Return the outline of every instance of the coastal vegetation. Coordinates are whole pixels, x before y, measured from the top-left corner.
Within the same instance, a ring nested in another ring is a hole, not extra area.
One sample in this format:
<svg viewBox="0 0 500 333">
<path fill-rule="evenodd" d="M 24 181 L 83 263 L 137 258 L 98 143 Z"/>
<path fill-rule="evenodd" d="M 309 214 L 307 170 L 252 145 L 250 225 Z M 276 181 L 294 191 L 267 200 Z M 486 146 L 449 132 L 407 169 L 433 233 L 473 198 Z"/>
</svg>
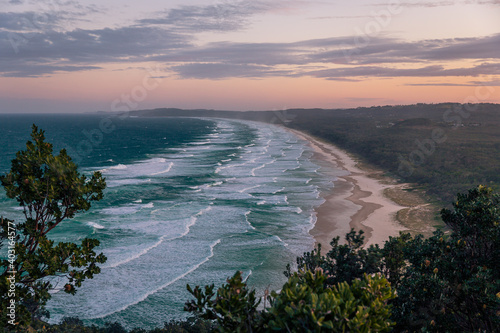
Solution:
<svg viewBox="0 0 500 333">
<path fill-rule="evenodd" d="M 39 319 L 50 316 L 44 307 L 51 296 L 50 291 L 61 287 L 66 293 L 74 294 L 83 281 L 92 278 L 101 271 L 97 264 L 106 262 L 106 257 L 102 253 L 97 255 L 94 249 L 99 246 L 99 240 L 84 238 L 80 245 L 70 242 L 56 242 L 49 238 L 49 232 L 66 220 L 74 217 L 76 213 L 89 210 L 92 202 L 102 199 L 106 182 L 98 171 L 89 178 L 78 173 L 77 166 L 63 150 L 54 157 L 52 144 L 45 142 L 44 132 L 33 125 L 32 140 L 27 142 L 26 150 L 18 152 L 12 162 L 12 167 L 9 173 L 0 177 L 0 181 L 6 192 L 7 197 L 17 200 L 23 210 L 25 221 L 17 223 L 1 216 L 0 231 L 0 246 L 8 246 L 7 257 L 1 259 L 0 278 L 0 325 L 5 328 L 12 327 L 26 327 Z"/>
<path fill-rule="evenodd" d="M 446 231 L 438 230 L 429 238 L 402 233 L 397 237 L 390 237 L 383 246 L 376 245 L 365 248 L 363 232 L 349 231 L 343 244 L 338 237 L 331 240 L 331 250 L 323 255 L 320 246 L 298 258 L 294 265 L 289 265 L 284 273 L 287 280 L 279 291 L 266 291 L 261 299 L 237 271 L 223 286 L 186 286 L 193 298 L 185 303 L 185 310 L 195 316 L 187 320 L 166 322 L 163 328 L 154 329 L 150 332 L 380 332 L 392 331 L 399 332 L 495 332 L 500 324 L 500 195 L 492 187 L 479 185 L 455 197 L 449 207 L 441 210 L 441 218 L 447 226 Z M 65 318 L 60 324 L 50 325 L 41 320 L 49 314 L 43 310 L 53 288 L 50 277 L 64 277 L 64 292 L 74 294 L 83 281 L 101 272 L 97 264 L 105 262 L 106 258 L 93 250 L 100 244 L 97 240 L 85 239 L 80 246 L 73 243 L 55 242 L 46 235 L 66 219 L 90 208 L 91 202 L 101 200 L 106 183 L 99 172 L 88 178 L 79 174 L 76 166 L 64 150 L 54 157 L 51 144 L 45 142 L 44 133 L 34 126 L 32 136 L 25 151 L 18 152 L 9 173 L 0 178 L 9 198 L 16 199 L 23 208 L 26 221 L 18 223 L 2 218 L 0 238 L 4 246 L 13 246 L 15 258 L 2 258 L 1 301 L 2 326 L 4 331 L 75 332 L 128 332 L 118 323 L 107 323 L 105 327 L 87 326 L 78 318 Z M 16 305 L 14 326 L 8 323 L 12 298 Z M 17 274 L 13 290 L 9 279 L 14 270 Z M 409 123 L 425 124 L 430 122 L 418 119 Z M 129 332 L 146 333 L 144 329 L 138 328 Z"/>
<path fill-rule="evenodd" d="M 289 126 L 306 132 L 337 145 L 404 182 L 414 183 L 439 201 L 439 205 L 446 205 L 451 202 L 456 193 L 463 192 L 480 183 L 498 189 L 500 184 L 500 176 L 496 170 L 500 162 L 500 138 L 498 130 L 500 123 L 500 104 L 448 104 L 421 104 L 405 106 L 390 106 L 344 110 L 323 110 L 293 111 L 295 117 Z"/>
<path fill-rule="evenodd" d="M 149 332 L 345 332 L 417 332 L 495 332 L 500 325 L 500 208 L 500 194 L 485 186 L 478 186 L 463 194 L 459 194 L 453 204 L 453 209 L 443 209 L 440 214 L 451 231 L 447 234 L 439 229 L 428 239 L 403 233 L 386 241 L 382 248 L 377 245 L 363 248 L 363 232 L 350 231 L 346 236 L 346 244 L 341 245 L 338 237 L 331 241 L 332 249 L 324 256 L 320 246 L 298 258 L 295 271 L 289 265 L 284 273 L 289 278 L 279 292 L 266 292 L 263 300 L 256 296 L 256 291 L 249 288 L 239 271 L 217 290 L 214 285 L 187 287 L 194 298 L 186 302 L 185 310 L 194 313 L 196 317 L 183 321 L 166 322 L 164 327 Z M 119 323 L 107 323 L 105 327 L 85 326 L 78 318 L 65 318 L 58 326 L 35 322 L 39 332 L 128 332 Z M 130 333 L 148 332 L 137 328 Z"/>
</svg>

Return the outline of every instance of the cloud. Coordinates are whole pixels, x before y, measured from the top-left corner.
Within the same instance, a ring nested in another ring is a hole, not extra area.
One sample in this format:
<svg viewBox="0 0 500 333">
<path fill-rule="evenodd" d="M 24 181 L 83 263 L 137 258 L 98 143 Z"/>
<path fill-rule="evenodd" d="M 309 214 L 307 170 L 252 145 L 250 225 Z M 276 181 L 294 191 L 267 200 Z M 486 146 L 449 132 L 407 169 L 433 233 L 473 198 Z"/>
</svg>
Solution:
<svg viewBox="0 0 500 333">
<path fill-rule="evenodd" d="M 498 45 L 500 45 L 500 34 L 490 36 L 470 38 L 431 40 L 426 40 L 414 42 L 407 42 L 392 38 L 359 36 L 355 36 L 343 43 L 333 43 L 329 46 L 324 46 L 328 49 L 311 55 L 311 59 L 317 61 L 338 64 L 352 63 L 359 64 L 394 63 L 411 62 L 444 61 L 470 59 L 500 59 L 500 54 Z"/>
<path fill-rule="evenodd" d="M 300 75 L 306 75 L 319 78 L 334 79 L 349 77 L 388 77 L 450 77 L 490 75 L 500 75 L 500 63 L 493 64 L 489 63 L 485 63 L 474 67 L 466 68 L 458 68 L 446 69 L 440 65 L 435 65 L 416 68 L 399 68 L 376 66 L 359 66 L 328 69 L 303 73 Z"/>
<path fill-rule="evenodd" d="M 8 2 L 11 4 L 20 4 L 27 5 L 28 10 L 21 12 L 0 12 L 0 30 L 4 30 L 21 33 L 25 33 L 37 31 L 42 32 L 53 30 L 63 31 L 76 22 L 84 20 L 86 16 L 97 13 L 102 12 L 97 5 L 83 5 L 76 1 L 56 1 L 39 0 L 32 1 L 28 4 L 25 2 Z"/>
<path fill-rule="evenodd" d="M 56 65 L 58 66 L 43 64 L 26 64 L 23 68 L 18 68 L 4 69 L 2 76 L 7 77 L 35 77 L 44 76 L 48 74 L 53 74 L 57 72 L 69 72 L 84 71 L 101 69 L 101 67 L 95 66 L 83 66 L 61 65 Z"/>
<path fill-rule="evenodd" d="M 210 5 L 202 6 L 183 6 L 158 13 L 152 18 L 132 22 L 127 26 L 114 28 L 65 30 L 60 28 L 66 19 L 78 11 L 87 12 L 99 10 L 93 7 L 80 5 L 74 1 L 68 1 L 46 20 L 54 25 L 46 29 L 27 29 L 23 22 L 35 16 L 36 12 L 12 13 L 0 13 L 0 76 L 16 77 L 33 77 L 65 72 L 96 70 L 108 63 L 122 63 L 125 68 L 141 62 L 157 62 L 179 78 L 222 79 L 238 77 L 257 78 L 276 76 L 300 77 L 307 76 L 347 82 L 354 82 L 371 77 L 431 77 L 499 75 L 500 67 L 500 34 L 471 38 L 425 40 L 412 42 L 384 36 L 350 36 L 304 40 L 286 43 L 255 43 L 215 42 L 199 45 L 196 34 L 203 31 L 223 31 L 244 29 L 253 15 L 286 10 L 302 5 L 302 1 L 237 1 L 221 0 Z M 476 65 L 469 67 L 451 67 L 449 63 L 464 60 Z"/>
<path fill-rule="evenodd" d="M 310 76 L 332 80 L 355 81 L 362 77 L 417 77 L 493 75 L 500 72 L 500 55 L 496 50 L 500 40 L 500 34 L 492 36 L 460 39 L 430 40 L 409 42 L 388 38 L 373 38 L 366 46 L 353 49 L 348 46 L 354 37 L 318 39 L 289 43 L 211 43 L 202 47 L 176 50 L 167 56 L 158 56 L 155 60 L 173 63 L 187 61 L 188 65 L 172 65 L 171 69 L 181 77 L 194 78 L 226 78 L 248 76 L 258 77 L 281 74 L 287 76 Z M 454 60 L 477 60 L 479 64 L 472 67 L 446 68 L 442 65 Z M 313 65 L 323 67 L 312 71 L 305 67 Z M 293 67 L 295 70 L 282 70 L 287 66 Z M 248 74 L 241 73 L 244 68 L 248 69 Z M 208 70 L 218 68 L 219 72 Z M 200 69 L 198 75 L 194 69 Z M 270 67 L 275 66 L 275 71 Z"/>
<path fill-rule="evenodd" d="M 364 19 L 369 18 L 373 18 L 373 16 L 367 15 L 354 15 L 350 16 L 330 16 L 312 17 L 308 19 L 313 20 L 325 20 L 344 19 L 355 19 L 362 18 Z"/>
<path fill-rule="evenodd" d="M 254 1 L 246 0 L 240 1 L 220 0 L 210 5 L 203 6 L 187 5 L 161 12 L 156 14 L 157 18 L 151 18 L 139 20 L 138 23 L 142 25 L 165 25 L 178 30 L 191 33 L 209 31 L 234 31 L 244 29 L 249 23 L 248 18 L 257 14 L 260 14 L 289 7 L 298 1 Z"/>
<path fill-rule="evenodd" d="M 53 13 L 44 13 L 28 12 L 16 13 L 12 12 L 2 13 L 0 11 L 0 30 L 4 30 L 14 32 L 22 32 L 26 33 L 40 31 L 43 29 L 52 29 L 58 25 L 61 21 L 61 17 Z"/>
<path fill-rule="evenodd" d="M 223 79 L 228 77 L 247 78 L 258 78 L 274 76 L 288 76 L 292 74 L 290 71 L 273 69 L 272 67 L 261 65 L 237 64 L 207 63 L 193 63 L 189 64 L 180 65 L 169 68 L 174 71 L 180 76 L 187 79 L 191 78 L 200 79 Z"/>
<path fill-rule="evenodd" d="M 440 82 L 418 83 L 410 83 L 404 85 L 408 86 L 460 86 L 475 87 L 479 86 L 490 87 L 500 86 L 500 79 L 492 79 L 494 80 L 480 81 L 470 81 L 467 83 L 456 83 Z"/>
<path fill-rule="evenodd" d="M 291 65 L 307 64 L 309 62 L 304 54 L 308 52 L 308 48 L 299 46 L 295 44 L 279 43 L 244 43 L 222 42 L 210 43 L 203 47 L 196 47 L 178 50 L 170 54 L 153 58 L 158 61 L 171 62 L 188 62 L 236 64 L 253 64 L 269 66 L 284 64 Z"/>
<path fill-rule="evenodd" d="M 0 31 L 0 72 L 2 76 L 40 76 L 60 71 L 88 70 L 93 68 L 87 66 L 96 66 L 100 68 L 99 64 L 114 62 L 132 63 L 148 61 L 148 58 L 156 54 L 166 54 L 172 50 L 191 46 L 189 37 L 157 28 L 139 27 L 122 27 L 124 28 L 110 29 L 87 30 L 79 29 L 68 32 L 60 32 L 52 31 L 45 33 L 38 33 L 26 35 Z"/>
<path fill-rule="evenodd" d="M 395 5 L 408 8 L 430 8 L 450 6 L 465 5 L 500 5 L 500 1 L 496 0 L 449 0 L 447 1 L 419 1 L 395 3 Z M 386 7 L 388 3 L 380 3 L 376 4 L 371 4 L 368 6 L 375 6 L 379 7 L 381 6 Z"/>
</svg>

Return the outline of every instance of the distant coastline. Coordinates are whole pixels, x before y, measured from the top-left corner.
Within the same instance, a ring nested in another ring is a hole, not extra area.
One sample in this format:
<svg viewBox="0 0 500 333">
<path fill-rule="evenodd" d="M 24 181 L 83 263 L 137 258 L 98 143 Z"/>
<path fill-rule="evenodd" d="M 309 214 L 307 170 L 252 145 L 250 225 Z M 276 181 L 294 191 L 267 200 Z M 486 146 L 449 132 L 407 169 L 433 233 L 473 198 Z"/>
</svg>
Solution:
<svg viewBox="0 0 500 333">
<path fill-rule="evenodd" d="M 410 229 L 419 228 L 418 223 L 412 220 L 423 218 L 414 207 L 423 204 L 422 200 L 417 199 L 418 204 L 414 204 L 415 196 L 408 200 L 407 195 L 419 192 L 437 207 L 448 207 L 457 193 L 462 193 L 479 184 L 487 184 L 495 189 L 500 189 L 500 174 L 496 170 L 500 162 L 498 129 L 500 125 L 500 104 L 485 103 L 471 104 L 449 103 L 430 104 L 418 103 L 411 105 L 403 105 L 363 107 L 348 109 L 291 109 L 271 111 L 247 111 L 243 112 L 212 110 L 187 110 L 168 108 L 132 111 L 126 114 L 144 117 L 209 117 L 248 120 L 279 124 L 308 133 L 333 144 L 359 157 L 363 164 L 368 163 L 403 183 L 412 183 L 410 187 L 396 199 L 399 203 L 400 196 L 405 197 L 404 202 L 410 209 L 398 214 L 398 219 L 409 220 Z M 439 224 L 435 213 L 431 218 L 433 224 Z M 395 194 L 392 190 L 388 189 L 389 194 Z"/>
</svg>

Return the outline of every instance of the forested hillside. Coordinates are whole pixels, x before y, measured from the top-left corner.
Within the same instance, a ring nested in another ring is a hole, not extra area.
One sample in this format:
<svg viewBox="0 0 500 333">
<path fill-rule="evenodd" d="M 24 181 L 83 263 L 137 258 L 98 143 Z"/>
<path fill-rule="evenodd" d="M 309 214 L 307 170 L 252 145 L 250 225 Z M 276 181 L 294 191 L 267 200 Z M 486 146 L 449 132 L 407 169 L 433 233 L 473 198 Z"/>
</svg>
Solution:
<svg viewBox="0 0 500 333">
<path fill-rule="evenodd" d="M 334 143 L 350 152 L 355 153 L 367 161 L 389 172 L 403 181 L 421 184 L 428 193 L 435 196 L 445 203 L 449 203 L 455 194 L 479 184 L 485 184 L 498 188 L 500 181 L 500 105 L 492 104 L 467 105 L 453 104 L 440 104 L 434 105 L 418 104 L 420 105 L 364 108 L 349 110 L 327 110 L 295 111 L 291 114 L 296 115 L 289 126 L 306 132 Z"/>
</svg>

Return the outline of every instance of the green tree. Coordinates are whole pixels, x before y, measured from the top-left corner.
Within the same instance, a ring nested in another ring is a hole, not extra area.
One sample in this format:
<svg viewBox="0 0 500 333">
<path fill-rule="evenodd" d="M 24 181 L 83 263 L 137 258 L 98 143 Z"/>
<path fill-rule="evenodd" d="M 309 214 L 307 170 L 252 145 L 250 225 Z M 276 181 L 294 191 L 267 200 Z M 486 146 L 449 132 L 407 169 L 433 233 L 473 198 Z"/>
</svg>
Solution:
<svg viewBox="0 0 500 333">
<path fill-rule="evenodd" d="M 65 292 L 73 294 L 85 279 L 89 279 L 101 271 L 97 264 L 106 262 L 106 258 L 102 253 L 98 254 L 93 250 L 100 244 L 98 240 L 86 238 L 79 245 L 69 242 L 56 243 L 48 237 L 50 232 L 63 221 L 74 217 L 76 213 L 86 211 L 91 207 L 91 202 L 102 199 L 106 182 L 98 171 L 89 178 L 78 173 L 77 166 L 63 149 L 54 157 L 52 144 L 45 142 L 44 132 L 33 125 L 31 134 L 32 140 L 27 142 L 26 150 L 17 152 L 9 173 L 0 177 L 1 182 L 9 198 L 17 200 L 23 209 L 25 221 L 14 225 L 13 221 L 1 218 L 0 241 L 8 241 L 10 253 L 16 255 L 1 260 L 0 274 L 1 312 L 0 324 L 4 327 L 12 327 L 12 321 L 22 327 L 27 326 L 36 318 L 49 315 L 43 308 L 51 296 L 49 292 L 53 287 L 50 277 L 63 277 L 67 279 L 64 288 Z M 9 324 L 8 309 L 14 299 L 16 308 L 15 317 Z M 12 285 L 8 279 L 15 277 L 15 292 L 9 296 L 9 291 Z"/>
<path fill-rule="evenodd" d="M 352 230 L 346 236 L 346 245 L 340 245 L 338 236 L 331 242 L 332 250 L 325 256 L 321 255 L 321 246 L 297 259 L 298 267 L 305 270 L 323 269 L 328 277 L 326 283 L 331 286 L 343 281 L 350 282 L 361 277 L 364 273 L 382 273 L 399 296 L 390 302 L 393 306 L 393 318 L 397 323 L 395 331 L 405 332 L 409 331 L 462 332 L 482 331 L 493 332 L 500 326 L 500 195 L 483 186 L 479 186 L 463 194 L 458 194 L 452 210 L 443 208 L 441 215 L 443 220 L 449 228 L 448 235 L 438 229 L 431 238 L 425 239 L 421 234 L 415 237 L 403 233 L 398 237 L 390 237 L 382 248 L 374 247 L 363 249 L 363 239 L 362 232 L 356 233 Z M 292 274 L 289 265 L 285 275 L 290 278 Z"/>
<path fill-rule="evenodd" d="M 390 319 L 390 307 L 387 302 L 395 297 L 389 283 L 379 274 L 372 276 L 364 275 L 362 279 L 354 279 L 351 284 L 344 282 L 331 287 L 327 283 L 327 277 L 319 267 L 314 273 L 308 270 L 293 273 L 284 285 L 279 293 L 273 291 L 269 297 L 270 307 L 260 310 L 256 310 L 259 303 L 255 297 L 255 290 L 249 290 L 246 284 L 241 279 L 241 273 L 237 272 L 227 283 L 214 292 L 214 285 L 207 286 L 203 289 L 197 286 L 193 290 L 188 284 L 188 289 L 195 299 L 186 303 L 185 310 L 197 313 L 202 319 L 217 320 L 217 331 L 222 332 L 339 332 L 384 332 L 389 331 L 393 323 Z"/>
<path fill-rule="evenodd" d="M 379 274 L 371 276 L 365 274 L 362 279 L 353 279 L 350 284 L 346 282 L 339 283 L 331 287 L 328 286 L 327 277 L 320 268 L 313 273 L 309 271 L 300 271 L 293 274 L 284 285 L 279 293 L 273 292 L 271 296 L 271 307 L 264 314 L 265 322 L 264 326 L 265 331 L 302 332 L 388 332 L 394 323 L 389 319 L 391 314 L 388 301 L 395 297 L 388 281 Z"/>
<path fill-rule="evenodd" d="M 394 317 L 398 324 L 397 329 L 401 331 L 412 330 L 423 330 L 439 332 L 473 332 L 496 332 L 500 326 L 500 195 L 496 194 L 489 188 L 479 186 L 464 194 L 459 194 L 453 206 L 453 210 L 443 209 L 441 213 L 443 221 L 452 229 L 451 235 L 446 235 L 440 230 L 428 239 L 418 236 L 407 242 L 404 251 L 408 265 L 397 289 L 398 297 L 394 303 Z"/>
<path fill-rule="evenodd" d="M 249 290 L 246 284 L 243 280 L 240 272 L 238 270 L 233 277 L 228 279 L 227 283 L 214 292 L 215 287 L 213 284 L 202 288 L 197 286 L 193 289 L 188 283 L 187 287 L 188 291 L 196 298 L 186 303 L 185 308 L 186 311 L 193 312 L 203 319 L 210 320 L 216 320 L 218 325 L 217 331 L 230 333 L 237 332 L 254 332 L 260 321 L 260 314 L 257 309 L 260 303 L 255 294 L 255 290 Z"/>
<path fill-rule="evenodd" d="M 382 252 L 378 245 L 368 247 L 367 249 L 363 248 L 364 240 L 363 231 L 356 232 L 353 228 L 345 237 L 346 244 L 339 244 L 340 237 L 336 237 L 330 242 L 331 250 L 324 256 L 321 255 L 321 243 L 317 248 L 310 252 L 306 252 L 303 256 L 297 258 L 297 267 L 302 270 L 307 270 L 314 271 L 318 268 L 323 269 L 328 277 L 326 282 L 331 286 L 335 285 L 340 282 L 346 282 L 350 283 L 355 279 L 361 279 L 366 274 L 380 273 L 382 265 Z M 291 267 L 287 264 L 287 269 L 284 273 L 286 277 L 292 276 Z"/>
</svg>

